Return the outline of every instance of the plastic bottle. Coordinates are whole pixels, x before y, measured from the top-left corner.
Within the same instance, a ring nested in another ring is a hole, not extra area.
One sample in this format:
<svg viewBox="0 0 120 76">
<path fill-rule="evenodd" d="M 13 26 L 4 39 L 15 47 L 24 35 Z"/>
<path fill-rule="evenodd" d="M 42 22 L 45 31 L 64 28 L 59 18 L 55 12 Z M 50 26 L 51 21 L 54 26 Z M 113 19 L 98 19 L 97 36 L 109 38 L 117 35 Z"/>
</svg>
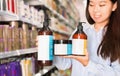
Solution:
<svg viewBox="0 0 120 76">
<path fill-rule="evenodd" d="M 72 41 L 70 40 L 54 40 L 54 55 L 57 56 L 62 56 L 71 55 L 72 53 Z"/>
<path fill-rule="evenodd" d="M 84 32 L 83 30 L 83 26 L 81 25 L 85 24 L 83 22 L 79 22 L 78 26 L 77 27 L 77 31 L 73 34 L 72 39 L 72 54 L 75 55 L 80 55 L 84 56 L 85 54 L 85 53 L 87 46 L 87 36 Z"/>
<path fill-rule="evenodd" d="M 38 59 L 37 57 L 38 61 L 38 64 L 42 66 L 48 66 L 52 65 L 53 55 L 53 32 L 50 30 L 49 25 L 49 20 L 50 20 L 47 15 L 45 15 L 45 19 L 43 24 L 43 28 L 42 29 L 38 31 Z"/>
</svg>

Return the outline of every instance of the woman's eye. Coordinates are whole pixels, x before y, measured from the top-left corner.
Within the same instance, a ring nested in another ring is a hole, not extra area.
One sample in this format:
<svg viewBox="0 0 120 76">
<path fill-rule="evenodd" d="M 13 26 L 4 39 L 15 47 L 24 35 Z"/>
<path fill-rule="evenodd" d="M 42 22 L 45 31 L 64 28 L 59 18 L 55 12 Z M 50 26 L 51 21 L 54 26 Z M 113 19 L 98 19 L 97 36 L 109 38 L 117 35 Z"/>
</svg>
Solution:
<svg viewBox="0 0 120 76">
<path fill-rule="evenodd" d="M 98 5 L 101 7 L 105 6 L 105 4 L 100 4 L 102 5 Z"/>
<path fill-rule="evenodd" d="M 93 4 L 89 4 L 89 6 L 95 6 Z"/>
</svg>

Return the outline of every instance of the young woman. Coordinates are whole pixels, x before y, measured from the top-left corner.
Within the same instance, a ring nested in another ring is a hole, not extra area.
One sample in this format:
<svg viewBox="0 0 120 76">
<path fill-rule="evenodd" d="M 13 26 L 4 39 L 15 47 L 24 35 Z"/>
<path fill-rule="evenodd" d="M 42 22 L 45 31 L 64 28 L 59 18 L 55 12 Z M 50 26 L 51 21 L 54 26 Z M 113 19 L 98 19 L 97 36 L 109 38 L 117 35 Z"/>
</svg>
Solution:
<svg viewBox="0 0 120 76">
<path fill-rule="evenodd" d="M 54 60 L 54 65 L 59 69 L 65 70 L 66 69 L 72 68 L 71 75 L 72 76 L 119 76 L 120 74 L 120 33 L 119 35 L 120 29 L 120 0 L 87 0 L 87 3 L 86 14 L 88 22 L 92 25 L 88 28 L 84 27 L 84 30 L 87 35 L 88 39 L 88 47 L 87 51 L 86 56 L 72 56 L 58 57 L 56 56 Z"/>
</svg>

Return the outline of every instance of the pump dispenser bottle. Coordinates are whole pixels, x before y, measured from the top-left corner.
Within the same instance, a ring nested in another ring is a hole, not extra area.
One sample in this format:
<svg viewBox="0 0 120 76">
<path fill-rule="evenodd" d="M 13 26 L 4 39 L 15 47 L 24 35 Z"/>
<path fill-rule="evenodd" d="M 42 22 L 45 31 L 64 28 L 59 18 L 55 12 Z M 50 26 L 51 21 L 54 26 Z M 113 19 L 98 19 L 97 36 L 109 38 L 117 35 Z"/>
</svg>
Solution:
<svg viewBox="0 0 120 76">
<path fill-rule="evenodd" d="M 52 65 L 53 55 L 53 32 L 50 30 L 49 25 L 49 20 L 50 20 L 47 14 L 45 14 L 45 19 L 44 20 L 43 27 L 40 31 L 39 29 L 38 36 L 38 59 L 37 57 L 38 61 L 38 64 L 41 66 L 48 66 Z"/>
<path fill-rule="evenodd" d="M 86 24 L 83 22 L 79 22 L 79 24 L 78 24 L 76 32 L 73 34 L 72 39 L 72 54 L 75 55 L 80 55 L 84 56 L 85 54 L 85 52 L 87 48 L 87 35 L 84 33 L 83 28 L 83 24 Z"/>
</svg>

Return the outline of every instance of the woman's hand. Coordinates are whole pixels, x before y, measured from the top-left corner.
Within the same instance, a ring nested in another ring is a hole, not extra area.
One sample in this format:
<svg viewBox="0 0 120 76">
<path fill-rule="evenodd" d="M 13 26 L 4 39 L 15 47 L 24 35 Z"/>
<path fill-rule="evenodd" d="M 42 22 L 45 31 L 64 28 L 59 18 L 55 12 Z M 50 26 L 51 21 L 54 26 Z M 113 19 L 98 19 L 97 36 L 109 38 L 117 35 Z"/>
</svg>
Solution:
<svg viewBox="0 0 120 76">
<path fill-rule="evenodd" d="M 71 58 L 75 59 L 81 63 L 85 66 L 87 66 L 89 61 L 89 59 L 88 52 L 86 50 L 86 55 L 84 56 L 73 56 L 75 55 L 63 56 L 63 57 L 67 58 Z"/>
</svg>

